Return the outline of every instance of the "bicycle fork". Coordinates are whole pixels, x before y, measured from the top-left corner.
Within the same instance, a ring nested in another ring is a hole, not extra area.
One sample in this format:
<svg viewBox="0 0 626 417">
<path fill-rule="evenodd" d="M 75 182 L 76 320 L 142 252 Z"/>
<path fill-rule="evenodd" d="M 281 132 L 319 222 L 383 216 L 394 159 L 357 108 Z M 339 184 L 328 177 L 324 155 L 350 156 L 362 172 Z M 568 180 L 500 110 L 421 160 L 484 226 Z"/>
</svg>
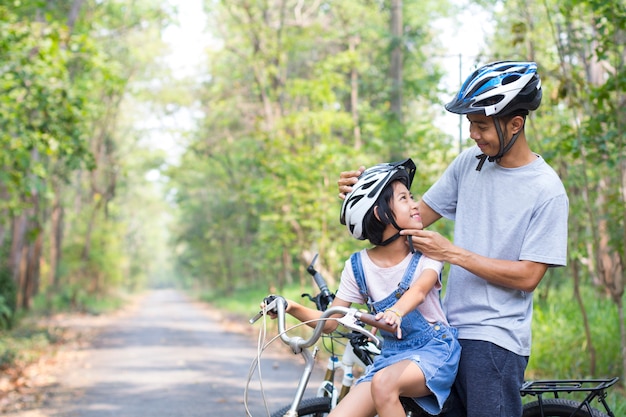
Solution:
<svg viewBox="0 0 626 417">
<path fill-rule="evenodd" d="M 347 345 L 340 362 L 338 356 L 333 355 L 328 359 L 327 368 L 324 379 L 318 391 L 318 396 L 323 397 L 330 397 L 331 401 L 331 407 L 334 408 L 349 392 L 354 382 L 353 368 L 355 364 L 364 367 L 365 366 L 354 353 L 352 346 Z M 334 384 L 335 373 L 338 368 L 341 368 L 343 372 L 341 385 L 339 389 Z"/>
</svg>

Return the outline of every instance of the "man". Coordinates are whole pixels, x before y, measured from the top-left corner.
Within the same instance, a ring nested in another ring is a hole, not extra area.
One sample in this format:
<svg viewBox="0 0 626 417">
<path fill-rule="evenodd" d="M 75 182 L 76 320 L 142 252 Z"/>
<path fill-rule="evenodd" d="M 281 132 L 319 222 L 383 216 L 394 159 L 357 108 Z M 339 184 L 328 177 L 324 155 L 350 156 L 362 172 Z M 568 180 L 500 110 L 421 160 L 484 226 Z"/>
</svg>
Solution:
<svg viewBox="0 0 626 417">
<path fill-rule="evenodd" d="M 532 293 L 549 267 L 566 265 L 568 199 L 562 183 L 552 168 L 538 155 L 532 152 L 527 141 L 524 128 L 528 113 L 538 108 L 542 98 L 541 84 L 535 63 L 504 61 L 492 63 L 478 69 L 465 81 L 456 97 L 445 106 L 448 111 L 466 115 L 470 123 L 470 136 L 477 145 L 464 151 L 454 160 L 441 177 L 423 196 L 419 209 L 424 228 L 443 217 L 454 220 L 454 244 L 436 232 L 425 230 L 403 230 L 402 234 L 411 235 L 414 247 L 428 257 L 451 264 L 443 303 L 450 324 L 458 329 L 462 352 L 455 388 L 459 402 L 450 406 L 445 416 L 492 417 L 518 417 L 522 415 L 522 406 L 519 392 L 530 353 L 531 339 Z M 340 192 L 346 195 L 360 171 L 343 172 L 338 183 Z"/>
</svg>

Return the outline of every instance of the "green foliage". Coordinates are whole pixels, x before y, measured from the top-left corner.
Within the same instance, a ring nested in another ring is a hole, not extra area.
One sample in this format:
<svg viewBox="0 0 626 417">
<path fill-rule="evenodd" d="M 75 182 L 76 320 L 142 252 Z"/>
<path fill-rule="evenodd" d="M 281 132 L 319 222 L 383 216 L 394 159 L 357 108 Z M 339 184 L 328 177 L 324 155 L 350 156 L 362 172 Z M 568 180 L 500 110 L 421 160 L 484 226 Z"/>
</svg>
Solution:
<svg viewBox="0 0 626 417">
<path fill-rule="evenodd" d="M 121 119 L 123 98 L 127 92 L 131 79 L 140 77 L 146 66 L 161 52 L 158 31 L 169 19 L 161 5 L 146 1 L 120 1 L 97 5 L 90 1 L 83 3 L 76 20 L 69 19 L 69 2 L 48 3 L 37 1 L 19 1 L 0 7 L 0 56 L 2 63 L 0 74 L 0 207 L 3 217 L 0 227 L 0 235 L 6 236 L 13 218 L 27 210 L 29 222 L 23 236 L 14 237 L 15 244 L 31 245 L 44 235 L 43 259 L 32 264 L 42 263 L 45 273 L 47 265 L 48 232 L 62 240 L 64 231 L 80 230 L 85 234 L 68 233 L 72 238 L 65 247 L 72 251 L 78 239 L 83 238 L 84 247 L 77 250 L 85 259 L 79 272 L 68 267 L 72 260 L 54 268 L 68 272 L 66 276 L 35 276 L 39 271 L 33 271 L 33 294 L 20 294 L 27 306 L 30 297 L 41 288 L 59 290 L 58 285 L 66 284 L 71 288 L 77 273 L 89 294 L 125 284 L 136 287 L 145 284 L 145 271 L 137 271 L 135 261 L 149 256 L 140 250 L 154 245 L 133 246 L 131 256 L 126 257 L 125 222 L 117 216 L 110 216 L 113 206 L 110 201 L 116 196 L 126 197 L 128 188 L 121 180 L 126 171 L 128 155 L 137 155 L 140 151 L 130 152 L 129 126 L 132 122 Z M 50 230 L 50 208 L 54 201 L 63 216 L 56 230 Z M 11 271 L 14 277 L 22 279 L 17 272 Z M 143 34 L 155 41 L 140 38 Z M 21 247 L 11 253 L 23 252 Z"/>
<path fill-rule="evenodd" d="M 580 309 L 572 293 L 571 284 L 553 290 L 546 299 L 536 300 L 533 316 L 533 338 L 532 351 L 529 367 L 529 374 L 534 378 L 578 378 L 589 377 L 596 378 L 617 376 L 621 374 L 620 341 L 614 336 L 619 334 L 617 307 L 591 287 L 583 288 L 583 296 L 592 334 L 592 342 L 597 352 L 597 375 L 590 374 L 590 352 L 584 334 L 583 321 Z"/>
<path fill-rule="evenodd" d="M 435 65 L 424 65 L 433 47 L 428 18 L 440 15 L 445 8 L 434 2 L 409 2 L 406 8 L 406 37 L 398 41 L 389 35 L 389 12 L 384 3 L 373 1 L 328 2 L 318 9 L 303 10 L 312 6 L 293 2 L 285 6 L 301 12 L 292 20 L 268 3 L 211 2 L 210 14 L 224 47 L 214 51 L 209 59 L 211 78 L 206 84 L 202 97 L 204 116 L 199 130 L 179 166 L 168 172 L 180 212 L 175 239 L 181 275 L 230 295 L 237 288 L 253 282 L 282 288 L 303 279 L 300 269 L 317 252 L 321 253 L 321 266 L 327 270 L 330 281 L 337 280 L 345 257 L 363 244 L 350 238 L 337 220 L 341 203 L 337 196 L 336 180 L 342 171 L 410 155 L 424 159 L 419 175 L 421 193 L 443 168 L 452 155 L 447 155 L 441 134 L 432 124 L 436 85 L 441 72 Z M 404 67 L 407 122 L 401 126 L 389 108 L 391 84 L 388 74 L 390 48 L 399 43 L 405 48 Z"/>
<path fill-rule="evenodd" d="M 0 14 L 4 17 L 0 24 L 0 60 L 4 63 L 0 77 L 0 164 L 2 171 L 0 182 L 7 192 L 8 199 L 3 199 L 0 209 L 9 209 L 19 212 L 27 194 L 44 192 L 47 180 L 56 173 L 50 169 L 49 162 L 57 162 L 74 169 L 90 161 L 84 134 L 86 129 L 83 119 L 81 98 L 73 87 L 70 73 L 67 69 L 73 54 L 64 46 L 68 34 L 64 28 L 55 24 L 44 25 L 38 22 L 18 22 L 16 16 L 0 6 Z"/>
</svg>

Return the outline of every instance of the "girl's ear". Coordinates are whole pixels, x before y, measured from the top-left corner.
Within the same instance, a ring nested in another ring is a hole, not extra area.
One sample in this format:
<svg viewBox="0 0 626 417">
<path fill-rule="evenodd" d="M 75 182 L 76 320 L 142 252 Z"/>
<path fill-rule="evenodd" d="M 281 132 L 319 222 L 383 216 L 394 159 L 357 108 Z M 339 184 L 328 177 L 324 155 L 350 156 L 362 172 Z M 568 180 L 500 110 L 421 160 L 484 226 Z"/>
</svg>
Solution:
<svg viewBox="0 0 626 417">
<path fill-rule="evenodd" d="M 378 206 L 374 206 L 374 214 L 377 219 L 378 220 L 382 222 L 382 221 L 379 215 L 378 210 L 379 207 Z"/>
</svg>

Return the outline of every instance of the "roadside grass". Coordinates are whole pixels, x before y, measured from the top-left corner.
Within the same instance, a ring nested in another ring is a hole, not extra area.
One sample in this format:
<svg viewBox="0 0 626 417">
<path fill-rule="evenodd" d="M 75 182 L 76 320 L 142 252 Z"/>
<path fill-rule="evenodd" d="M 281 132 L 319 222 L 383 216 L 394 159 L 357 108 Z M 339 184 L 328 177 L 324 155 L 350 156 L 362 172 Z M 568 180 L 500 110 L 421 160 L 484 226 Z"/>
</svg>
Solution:
<svg viewBox="0 0 626 417">
<path fill-rule="evenodd" d="M 251 317 L 259 311 L 259 305 L 268 294 L 267 289 L 255 288 L 242 288 L 236 290 L 234 296 L 226 296 L 221 293 L 206 291 L 201 293 L 200 298 L 218 308 L 229 311 L 229 312 Z M 302 287 L 299 285 L 293 285 L 280 292 L 280 295 L 286 298 L 306 304 L 308 300 L 301 297 L 301 293 L 308 293 L 314 295 L 317 293 L 311 288 Z M 315 306 L 311 301 L 311 308 Z"/>
<path fill-rule="evenodd" d="M 31 309 L 32 315 L 44 315 L 62 312 L 75 312 L 95 315 L 112 311 L 121 308 L 127 300 L 127 294 L 123 292 L 116 292 L 105 295 L 94 295 L 89 293 L 79 286 L 67 286 L 56 292 L 49 292 L 45 294 L 41 294 L 34 298 Z"/>
<path fill-rule="evenodd" d="M 582 297 L 586 312 L 590 330 L 593 350 L 595 354 L 595 370 L 592 365 L 591 347 L 586 339 L 580 307 L 574 296 L 572 288 L 568 286 L 552 289 L 547 298 L 543 299 L 536 297 L 533 315 L 533 332 L 532 351 L 527 371 L 527 379 L 582 379 L 586 378 L 607 379 L 622 375 L 620 348 L 618 309 L 616 305 L 602 295 L 594 293 L 594 289 L 587 287 L 581 289 Z M 615 415 L 626 415 L 626 391 L 622 380 L 608 390 L 607 401 Z M 596 402 L 594 406 L 603 409 L 602 405 Z M 581 396 L 572 394 L 573 399 Z"/>
<path fill-rule="evenodd" d="M 46 351 L 61 340 L 62 336 L 58 329 L 40 327 L 32 323 L 26 323 L 21 325 L 10 331 L 4 331 L 0 332 L 0 371 L 6 371 L 14 366 L 27 364 L 37 360 L 41 356 L 42 352 Z"/>
<path fill-rule="evenodd" d="M 25 398 L 24 402 L 32 402 L 37 396 L 32 395 L 32 390 L 38 384 L 33 380 L 38 378 L 42 364 L 46 364 L 47 358 L 55 355 L 59 346 L 68 340 L 68 336 L 63 329 L 50 326 L 42 326 L 34 316 L 29 315 L 14 319 L 14 326 L 10 329 L 3 329 L 0 333 L 0 414 L 19 403 Z"/>
<path fill-rule="evenodd" d="M 123 294 L 113 294 L 107 297 L 92 297 L 85 294 L 65 293 L 49 296 L 40 295 L 34 299 L 31 309 L 27 312 L 18 312 L 13 319 L 13 327 L 0 330 L 0 373 L 3 388 L 9 389 L 22 375 L 25 368 L 31 364 L 38 361 L 42 356 L 53 351 L 58 345 L 67 341 L 67 336 L 62 329 L 41 324 L 41 318 L 58 313 L 79 313 L 96 315 L 116 310 L 122 306 L 126 300 Z"/>
<path fill-rule="evenodd" d="M 260 310 L 260 305 L 263 300 L 268 294 L 267 290 L 256 288 L 243 288 L 236 291 L 236 296 L 227 297 L 222 294 L 208 291 L 202 292 L 199 297 L 202 301 L 206 302 L 219 309 L 227 311 L 236 316 L 238 320 L 247 325 L 254 326 L 259 326 L 258 322 L 253 325 L 248 324 L 248 320 L 257 314 Z M 302 293 L 316 294 L 312 288 L 306 289 L 295 285 L 284 289 L 280 294 L 281 296 L 315 308 L 315 304 L 307 299 L 301 297 Z M 277 324 L 272 320 L 268 320 L 268 332 L 277 333 Z M 288 315 L 286 321 L 287 327 L 297 326 L 299 321 Z M 300 325 L 294 330 L 300 335 L 304 334 L 305 329 L 299 330 Z"/>
</svg>

